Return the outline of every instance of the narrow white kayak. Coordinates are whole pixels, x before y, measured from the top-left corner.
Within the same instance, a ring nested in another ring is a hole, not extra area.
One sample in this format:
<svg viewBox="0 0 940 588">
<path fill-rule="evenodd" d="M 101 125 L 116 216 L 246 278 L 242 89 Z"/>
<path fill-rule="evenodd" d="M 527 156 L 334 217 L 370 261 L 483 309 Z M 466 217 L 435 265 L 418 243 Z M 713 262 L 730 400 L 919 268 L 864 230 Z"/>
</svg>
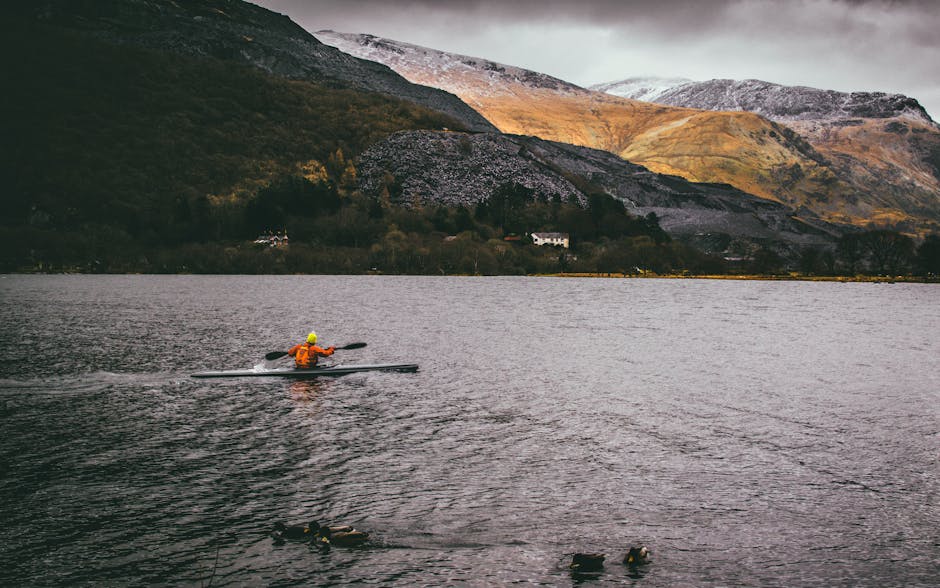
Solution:
<svg viewBox="0 0 940 588">
<path fill-rule="evenodd" d="M 306 378 L 329 376 L 339 376 L 352 373 L 375 371 L 415 372 L 419 369 L 417 364 L 367 364 L 363 365 L 340 365 L 307 369 L 285 368 L 214 371 L 202 372 L 191 374 L 195 378 L 259 377 L 273 377 Z"/>
</svg>

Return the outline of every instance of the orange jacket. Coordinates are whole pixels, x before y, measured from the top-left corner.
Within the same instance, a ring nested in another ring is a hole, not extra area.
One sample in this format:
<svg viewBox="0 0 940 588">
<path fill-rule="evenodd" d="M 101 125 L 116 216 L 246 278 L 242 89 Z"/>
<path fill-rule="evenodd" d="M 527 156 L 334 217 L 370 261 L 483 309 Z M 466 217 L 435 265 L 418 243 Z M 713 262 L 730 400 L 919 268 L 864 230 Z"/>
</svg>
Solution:
<svg viewBox="0 0 940 588">
<path fill-rule="evenodd" d="M 315 367 L 319 356 L 329 356 L 333 354 L 335 348 L 332 346 L 325 349 L 318 346 L 306 343 L 296 345 L 288 350 L 288 355 L 295 357 L 295 367 L 304 369 Z"/>
</svg>

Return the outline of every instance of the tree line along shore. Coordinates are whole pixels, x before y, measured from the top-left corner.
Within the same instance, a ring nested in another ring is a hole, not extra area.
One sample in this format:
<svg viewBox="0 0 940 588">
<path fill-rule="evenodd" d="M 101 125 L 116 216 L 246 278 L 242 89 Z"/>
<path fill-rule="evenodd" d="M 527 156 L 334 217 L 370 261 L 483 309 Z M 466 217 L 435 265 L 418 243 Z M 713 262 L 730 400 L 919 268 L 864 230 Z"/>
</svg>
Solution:
<svg viewBox="0 0 940 588">
<path fill-rule="evenodd" d="M 268 185 L 241 205 L 200 206 L 181 199 L 171 237 L 145 231 L 136 234 L 107 225 L 83 226 L 81 231 L 59 231 L 35 225 L 1 228 L 10 244 L 0 255 L 0 271 L 15 272 L 262 274 L 571 275 L 664 277 L 713 276 L 759 279 L 928 280 L 940 273 L 940 237 L 931 234 L 920 242 L 895 231 L 879 230 L 849 232 L 829 247 L 781 248 L 779 244 L 726 239 L 720 252 L 706 252 L 667 235 L 654 215 L 630 216 L 623 203 L 605 194 L 589 194 L 585 204 L 541 197 L 526 187 L 508 182 L 474 207 L 433 205 L 406 207 L 351 191 L 328 179 L 315 182 L 292 174 Z M 570 237 L 570 248 L 536 245 L 529 236 L 536 231 L 560 232 Z M 259 235 L 277 235 L 270 240 L 258 239 Z"/>
</svg>

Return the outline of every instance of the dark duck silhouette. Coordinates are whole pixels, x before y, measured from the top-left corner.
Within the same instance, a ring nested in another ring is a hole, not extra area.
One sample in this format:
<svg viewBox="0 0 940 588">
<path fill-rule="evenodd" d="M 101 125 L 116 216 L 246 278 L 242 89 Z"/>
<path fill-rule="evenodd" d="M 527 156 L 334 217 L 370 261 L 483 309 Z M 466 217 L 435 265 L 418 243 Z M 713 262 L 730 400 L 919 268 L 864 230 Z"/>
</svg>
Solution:
<svg viewBox="0 0 940 588">
<path fill-rule="evenodd" d="M 623 563 L 624 564 L 632 567 L 645 564 L 649 562 L 650 551 L 644 546 L 631 546 L 624 556 Z"/>
<path fill-rule="evenodd" d="M 277 522 L 271 535 L 276 543 L 282 543 L 287 540 L 294 541 L 310 541 L 315 537 L 318 525 L 315 527 L 311 526 L 316 524 L 315 522 L 304 525 L 286 525 L 280 522 Z"/>
<path fill-rule="evenodd" d="M 593 572 L 602 570 L 603 568 L 606 555 L 602 553 L 575 553 L 572 558 L 572 562 L 568 567 L 575 572 Z"/>
<path fill-rule="evenodd" d="M 311 529 L 316 529 L 316 541 L 319 546 L 324 544 L 348 547 L 359 545 L 365 542 L 369 539 L 369 533 L 357 530 L 350 526 L 321 526 L 314 522 L 310 524 Z"/>
</svg>

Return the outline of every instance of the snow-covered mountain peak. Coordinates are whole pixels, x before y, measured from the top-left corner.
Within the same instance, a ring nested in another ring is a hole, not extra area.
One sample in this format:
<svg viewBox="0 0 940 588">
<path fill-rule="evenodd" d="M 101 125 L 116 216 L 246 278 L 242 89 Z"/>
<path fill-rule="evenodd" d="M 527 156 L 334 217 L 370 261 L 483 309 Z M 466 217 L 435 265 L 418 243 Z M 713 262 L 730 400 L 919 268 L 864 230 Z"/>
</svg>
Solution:
<svg viewBox="0 0 940 588">
<path fill-rule="evenodd" d="M 622 81 L 595 85 L 591 88 L 622 97 L 674 106 L 719 111 L 744 111 L 753 112 L 774 120 L 786 122 L 811 120 L 828 121 L 862 118 L 884 118 L 901 117 L 928 123 L 934 123 L 917 100 L 903 95 L 880 92 L 843 92 L 800 86 L 787 86 L 754 79 L 739 80 L 715 79 L 703 82 L 696 82 L 679 78 L 630 78 Z"/>
<path fill-rule="evenodd" d="M 689 83 L 694 81 L 684 78 L 635 77 L 631 77 L 623 80 L 593 85 L 589 89 L 626 98 L 651 102 L 655 102 L 667 92 L 678 86 Z"/>
</svg>

